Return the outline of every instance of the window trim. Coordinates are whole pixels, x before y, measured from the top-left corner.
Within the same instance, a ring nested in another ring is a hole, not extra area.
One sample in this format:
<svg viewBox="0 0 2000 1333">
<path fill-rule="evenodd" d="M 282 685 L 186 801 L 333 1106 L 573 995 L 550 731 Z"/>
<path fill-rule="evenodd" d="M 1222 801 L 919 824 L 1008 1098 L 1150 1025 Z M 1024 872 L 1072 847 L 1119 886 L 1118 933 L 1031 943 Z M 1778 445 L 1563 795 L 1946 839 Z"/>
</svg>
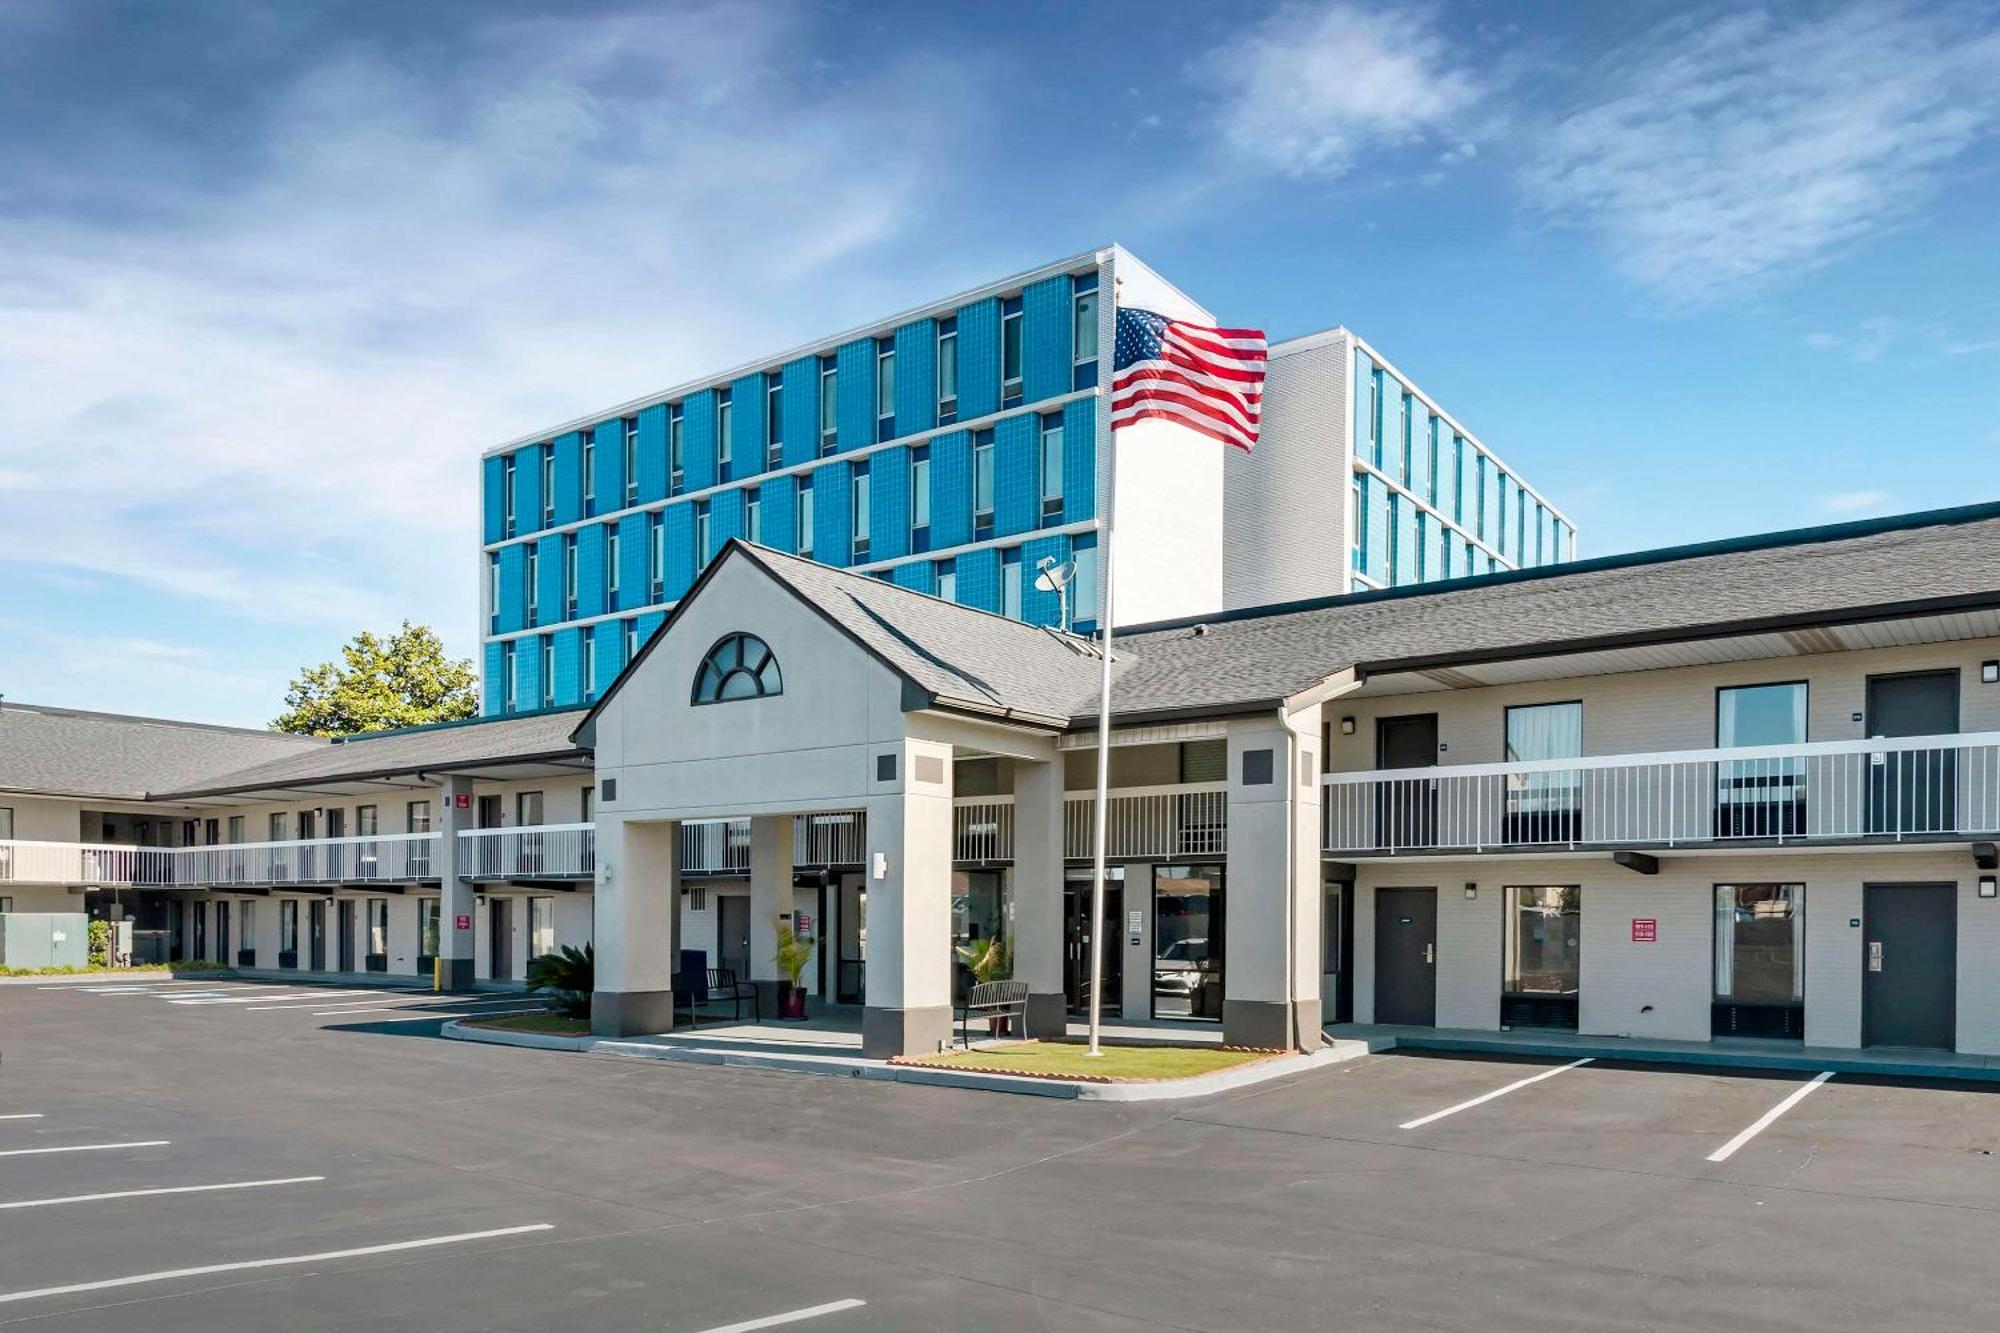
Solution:
<svg viewBox="0 0 2000 1333">
<path fill-rule="evenodd" d="M 706 706 L 782 696 L 784 692 L 782 668 L 773 650 L 761 637 L 745 631 L 732 631 L 720 637 L 701 658 L 690 691 L 690 706 Z M 730 680 L 739 675 L 747 675 L 756 686 L 756 693 L 747 696 L 727 697 L 722 693 Z M 751 644 L 762 650 L 763 656 L 754 670 L 749 666 L 747 646 Z M 736 647 L 736 662 L 724 668 L 718 655 L 730 647 Z M 711 670 L 715 673 L 713 697 L 704 697 L 704 683 Z M 767 669 L 775 674 L 775 688 L 768 688 L 764 676 Z"/>
</svg>

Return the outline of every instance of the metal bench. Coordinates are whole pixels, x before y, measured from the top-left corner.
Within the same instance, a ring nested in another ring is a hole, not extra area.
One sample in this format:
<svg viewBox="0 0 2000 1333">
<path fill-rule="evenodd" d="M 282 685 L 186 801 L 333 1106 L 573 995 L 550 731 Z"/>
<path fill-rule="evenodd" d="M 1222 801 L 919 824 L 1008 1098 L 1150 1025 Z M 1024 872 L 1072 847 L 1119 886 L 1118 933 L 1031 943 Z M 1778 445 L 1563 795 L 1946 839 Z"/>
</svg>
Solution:
<svg viewBox="0 0 2000 1333">
<path fill-rule="evenodd" d="M 967 992 L 959 1007 L 960 1042 L 967 1047 L 971 1047 L 970 1028 L 974 1020 L 1006 1019 L 1019 1021 L 1015 1035 L 1025 1035 L 1029 986 L 1025 981 L 1004 980 L 974 984 Z"/>
<path fill-rule="evenodd" d="M 761 1006 L 757 989 L 753 983 L 739 981 L 732 969 L 709 968 L 703 973 L 688 973 L 674 979 L 675 1010 L 686 1009 L 690 1027 L 698 1026 L 699 1009 L 703 1005 L 727 1001 L 733 1006 L 732 1021 L 741 1022 L 743 1000 L 751 1001 L 753 1021 L 761 1022 Z"/>
</svg>

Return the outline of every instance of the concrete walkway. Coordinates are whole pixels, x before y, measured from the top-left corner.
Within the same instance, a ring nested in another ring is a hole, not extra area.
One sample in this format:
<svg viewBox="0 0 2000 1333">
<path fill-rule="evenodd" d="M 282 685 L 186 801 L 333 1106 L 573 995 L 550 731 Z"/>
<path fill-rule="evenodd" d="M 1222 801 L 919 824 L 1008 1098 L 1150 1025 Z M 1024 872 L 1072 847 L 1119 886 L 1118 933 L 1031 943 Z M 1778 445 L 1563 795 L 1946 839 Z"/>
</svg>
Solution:
<svg viewBox="0 0 2000 1333">
<path fill-rule="evenodd" d="M 1333 1024 L 1324 1029 L 1332 1039 L 1363 1043 L 1370 1051 L 1429 1051 L 1579 1058 L 1730 1068 L 1844 1073 L 1899 1078 L 1970 1080 L 2000 1083 L 2000 1057 L 1933 1050 L 1822 1047 L 1775 1040 L 1721 1039 L 1706 1042 L 1585 1035 L 1566 1031 L 1520 1029 L 1505 1031 L 1364 1024 Z"/>
</svg>

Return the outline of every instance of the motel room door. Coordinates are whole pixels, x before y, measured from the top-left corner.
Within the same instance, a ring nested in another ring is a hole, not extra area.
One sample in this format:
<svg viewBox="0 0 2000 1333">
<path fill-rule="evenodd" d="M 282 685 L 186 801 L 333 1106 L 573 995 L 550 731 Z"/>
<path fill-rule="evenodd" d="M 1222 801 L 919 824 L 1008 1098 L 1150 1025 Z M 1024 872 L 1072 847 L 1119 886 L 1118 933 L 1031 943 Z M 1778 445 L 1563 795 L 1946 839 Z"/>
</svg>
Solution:
<svg viewBox="0 0 2000 1333">
<path fill-rule="evenodd" d="M 309 903 L 309 969 L 315 971 L 325 971 L 326 965 L 327 905 L 325 899 L 315 899 Z"/>
<path fill-rule="evenodd" d="M 1378 888 L 1375 895 L 1375 1022 L 1386 1024 L 1434 1026 L 1436 1011 L 1436 972 L 1437 908 L 1435 888 Z"/>
<path fill-rule="evenodd" d="M 1867 832 L 1899 832 L 1940 832 L 1956 827 L 1956 753 L 1950 750 L 1936 749 L 1886 753 L 1870 757 L 1868 772 Z M 1959 683 L 1956 671 L 1927 671 L 1868 677 L 1866 685 L 1866 734 L 1870 737 L 1902 737 L 1956 734 L 1959 728 Z"/>
<path fill-rule="evenodd" d="M 1864 887 L 1864 937 L 1863 1045 L 1951 1049 L 1955 1046 L 1956 972 L 1956 886 L 1951 884 L 1869 884 Z"/>
</svg>

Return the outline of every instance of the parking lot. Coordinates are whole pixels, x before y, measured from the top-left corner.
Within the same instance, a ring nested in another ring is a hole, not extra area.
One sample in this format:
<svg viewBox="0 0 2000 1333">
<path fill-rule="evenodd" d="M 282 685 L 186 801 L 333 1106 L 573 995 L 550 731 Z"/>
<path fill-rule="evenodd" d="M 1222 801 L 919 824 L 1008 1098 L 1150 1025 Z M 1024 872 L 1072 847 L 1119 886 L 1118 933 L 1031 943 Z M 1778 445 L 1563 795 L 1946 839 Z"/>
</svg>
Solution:
<svg viewBox="0 0 2000 1333">
<path fill-rule="evenodd" d="M 429 996 L 257 984 L 0 987 L 0 1324 L 59 1330 L 571 1329 L 719 1333 L 759 1328 L 848 1329 L 1992 1329 L 2000 1315 L 1990 1256 L 2000 1231 L 2000 1095 L 1970 1087 L 1653 1068 L 1608 1062 L 1377 1056 L 1195 1103 L 1071 1103 L 853 1080 L 467 1045 L 434 1037 L 444 1013 L 521 1007 L 519 996 L 437 1004 Z"/>
</svg>

